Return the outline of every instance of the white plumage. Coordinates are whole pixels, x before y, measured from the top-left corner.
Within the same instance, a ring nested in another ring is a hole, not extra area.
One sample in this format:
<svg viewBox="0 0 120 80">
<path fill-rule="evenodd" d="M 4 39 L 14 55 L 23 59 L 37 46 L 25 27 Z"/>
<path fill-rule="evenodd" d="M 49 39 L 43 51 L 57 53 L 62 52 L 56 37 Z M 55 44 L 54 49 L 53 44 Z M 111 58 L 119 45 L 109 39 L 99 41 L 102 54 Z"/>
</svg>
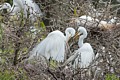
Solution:
<svg viewBox="0 0 120 80">
<path fill-rule="evenodd" d="M 24 6 L 25 10 L 24 9 L 26 17 L 27 15 L 27 10 L 30 14 L 29 16 L 32 21 L 36 21 L 37 17 L 39 17 L 43 15 L 38 5 L 32 0 L 23 0 L 25 4 Z M 28 10 L 29 10 L 30 11 L 28 11 Z"/>
<path fill-rule="evenodd" d="M 81 19 L 88 21 L 100 21 L 97 19 L 95 19 L 90 16 L 84 15 L 78 18 Z"/>
<path fill-rule="evenodd" d="M 1 6 L 0 10 L 4 9 L 8 9 L 8 11 L 9 11 L 11 15 L 16 15 L 14 14 L 21 12 L 19 11 L 23 11 L 24 17 L 28 18 L 27 17 L 28 13 L 30 14 L 29 17 L 31 21 L 35 21 L 37 17 L 39 17 L 43 15 L 38 5 L 32 0 L 13 0 L 13 5 L 12 6 L 8 3 L 4 3 L 2 6 L 1 4 L 2 8 Z"/>
<path fill-rule="evenodd" d="M 79 49 L 76 51 L 79 54 L 79 57 L 78 57 L 75 59 L 75 64 L 73 65 L 77 64 L 80 65 L 79 67 L 81 68 L 85 68 L 88 67 L 94 58 L 94 52 L 93 52 L 93 49 L 92 46 L 89 43 L 83 43 L 84 38 L 86 38 L 87 37 L 87 32 L 86 29 L 84 27 L 80 27 L 78 28 L 78 32 L 79 34 L 83 34 L 79 37 L 79 42 L 78 41 Z M 79 62 L 79 60 L 81 61 Z M 80 58 L 79 58 L 80 57 Z M 79 59 L 79 60 L 78 60 Z"/>
<path fill-rule="evenodd" d="M 65 32 L 66 34 L 66 36 L 64 36 L 64 35 L 61 31 L 57 30 L 50 33 L 48 35 L 45 39 L 34 48 L 31 52 L 30 58 L 28 59 L 31 59 L 35 57 L 39 57 L 41 55 L 47 58 L 47 59 L 52 58 L 54 60 L 58 61 L 59 62 L 63 62 L 64 60 L 65 51 L 66 41 L 68 41 L 71 36 L 72 38 L 75 34 L 75 30 L 72 28 L 67 28 Z"/>
<path fill-rule="evenodd" d="M 9 9 L 6 11 L 10 12 L 11 8 L 11 5 L 9 3 L 5 3 L 1 5 L 0 6 L 0 10 L 5 9 Z"/>
<path fill-rule="evenodd" d="M 78 29 L 78 33 L 79 35 L 82 34 L 79 38 L 78 45 L 79 45 L 79 49 L 75 51 L 73 55 L 62 65 L 65 66 L 69 63 L 72 62 L 73 64 L 73 68 L 78 68 L 76 67 L 84 68 L 88 67 L 94 58 L 95 54 L 94 54 L 92 46 L 88 43 L 83 43 L 84 38 L 88 37 L 87 36 L 87 32 L 85 28 L 83 27 L 79 27 Z"/>
<path fill-rule="evenodd" d="M 94 55 L 93 50 L 90 44 L 89 43 L 85 43 L 82 47 L 77 50 L 78 53 L 80 57 L 79 56 L 80 60 L 80 63 L 79 61 L 80 68 L 84 68 L 88 67 L 90 63 L 91 63 L 94 58 Z M 75 61 L 75 64 L 78 64 L 78 56 Z"/>
<path fill-rule="evenodd" d="M 24 9 L 24 1 L 22 0 L 13 0 L 13 4 L 10 11 L 11 15 L 16 15 L 14 14 L 20 13 L 20 11 Z"/>
<path fill-rule="evenodd" d="M 115 24 L 117 21 L 117 17 L 114 17 L 107 23 L 111 24 Z"/>
<path fill-rule="evenodd" d="M 84 15 L 81 16 L 77 18 L 72 18 L 70 22 L 71 25 L 84 26 L 89 26 L 89 27 L 97 25 L 99 21 L 97 18 L 94 18 L 90 16 Z"/>
</svg>

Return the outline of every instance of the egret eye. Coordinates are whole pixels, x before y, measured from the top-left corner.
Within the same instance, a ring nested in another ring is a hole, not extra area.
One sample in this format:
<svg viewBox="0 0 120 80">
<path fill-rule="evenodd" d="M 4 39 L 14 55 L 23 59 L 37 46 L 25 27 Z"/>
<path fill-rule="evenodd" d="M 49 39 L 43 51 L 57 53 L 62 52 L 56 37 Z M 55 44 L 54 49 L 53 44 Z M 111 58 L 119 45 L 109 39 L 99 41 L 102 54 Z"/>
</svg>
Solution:
<svg viewBox="0 0 120 80">
<path fill-rule="evenodd" d="M 83 35 L 83 33 L 80 33 L 80 35 Z"/>
</svg>

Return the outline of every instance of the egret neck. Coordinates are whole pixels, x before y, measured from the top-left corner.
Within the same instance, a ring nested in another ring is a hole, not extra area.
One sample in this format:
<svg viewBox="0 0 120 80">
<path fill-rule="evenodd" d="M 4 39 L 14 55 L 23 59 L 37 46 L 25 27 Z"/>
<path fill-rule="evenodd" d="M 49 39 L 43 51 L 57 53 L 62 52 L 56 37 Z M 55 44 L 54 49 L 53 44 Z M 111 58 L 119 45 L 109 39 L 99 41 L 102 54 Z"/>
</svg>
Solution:
<svg viewBox="0 0 120 80">
<path fill-rule="evenodd" d="M 84 38 L 88 37 L 87 36 L 87 32 L 84 31 L 82 35 L 79 37 L 78 46 L 81 47 L 83 46 L 83 42 Z"/>
</svg>

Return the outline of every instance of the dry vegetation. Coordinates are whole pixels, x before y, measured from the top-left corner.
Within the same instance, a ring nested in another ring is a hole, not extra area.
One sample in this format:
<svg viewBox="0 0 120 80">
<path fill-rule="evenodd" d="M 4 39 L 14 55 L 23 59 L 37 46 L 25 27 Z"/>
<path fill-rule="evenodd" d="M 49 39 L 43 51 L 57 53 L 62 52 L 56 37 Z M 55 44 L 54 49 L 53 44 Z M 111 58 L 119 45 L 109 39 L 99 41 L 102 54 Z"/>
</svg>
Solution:
<svg viewBox="0 0 120 80">
<path fill-rule="evenodd" d="M 52 31 L 57 29 L 62 31 L 63 32 L 68 27 L 73 27 L 77 30 L 78 27 L 75 22 L 74 24 L 70 24 L 69 22 L 72 18 L 76 18 L 82 15 L 87 15 L 98 18 L 98 19 L 103 20 L 109 20 L 114 16 L 118 18 L 117 23 L 119 23 L 119 11 L 120 5 L 119 3 L 111 2 L 113 0 L 108 0 L 104 2 L 103 2 L 96 0 L 44 0 L 35 0 L 36 2 L 40 7 L 44 15 L 42 18 L 37 18 L 39 19 L 35 23 L 31 23 L 29 19 L 24 19 L 22 15 L 18 18 L 9 18 L 9 14 L 3 11 L 0 12 L 0 65 L 0 80 L 93 80 L 91 79 L 98 80 L 119 80 L 120 78 L 120 25 L 115 24 L 112 28 L 108 29 L 100 28 L 97 26 L 99 25 L 85 26 L 88 32 L 88 36 L 85 40 L 85 42 L 88 42 L 93 46 L 95 54 L 99 54 L 99 57 L 96 59 L 94 61 L 87 69 L 72 69 L 69 64 L 67 67 L 60 66 L 64 63 L 54 68 L 51 68 L 44 58 L 41 58 L 36 61 L 37 60 L 31 62 L 25 61 L 28 57 L 29 53 L 35 45 L 45 38 L 48 33 Z M 79 40 L 71 40 L 69 43 L 71 52 L 78 49 L 77 42 Z M 30 27 L 32 24 L 37 29 L 35 32 L 30 31 Z M 102 15 L 98 16 L 96 16 L 96 15 L 99 11 Z M 1 0 L 0 3 L 1 5 L 4 1 L 5 0 Z M 94 11 L 93 8 L 96 8 L 97 11 Z M 34 34 L 36 31 L 36 35 Z M 71 54 L 67 55 L 70 56 Z"/>
</svg>

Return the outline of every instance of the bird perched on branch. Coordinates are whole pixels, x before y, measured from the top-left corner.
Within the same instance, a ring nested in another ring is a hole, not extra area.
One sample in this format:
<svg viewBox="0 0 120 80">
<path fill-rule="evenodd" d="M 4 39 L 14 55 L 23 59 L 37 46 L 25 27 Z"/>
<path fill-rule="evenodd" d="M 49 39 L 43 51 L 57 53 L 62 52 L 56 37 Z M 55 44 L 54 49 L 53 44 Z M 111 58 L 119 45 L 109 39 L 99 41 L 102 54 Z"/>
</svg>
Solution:
<svg viewBox="0 0 120 80">
<path fill-rule="evenodd" d="M 67 28 L 65 31 L 66 36 L 64 36 L 64 35 L 61 31 L 57 30 L 50 33 L 49 33 L 47 37 L 42 41 L 34 48 L 33 49 L 31 52 L 31 54 L 29 58 L 30 59 L 31 59 L 41 56 L 41 55 L 47 58 L 48 59 L 52 58 L 50 59 L 55 60 L 59 62 L 63 62 L 64 61 L 65 49 L 65 48 L 67 44 L 66 44 L 70 38 L 74 36 L 75 34 L 75 30 L 72 28 Z"/>
</svg>

